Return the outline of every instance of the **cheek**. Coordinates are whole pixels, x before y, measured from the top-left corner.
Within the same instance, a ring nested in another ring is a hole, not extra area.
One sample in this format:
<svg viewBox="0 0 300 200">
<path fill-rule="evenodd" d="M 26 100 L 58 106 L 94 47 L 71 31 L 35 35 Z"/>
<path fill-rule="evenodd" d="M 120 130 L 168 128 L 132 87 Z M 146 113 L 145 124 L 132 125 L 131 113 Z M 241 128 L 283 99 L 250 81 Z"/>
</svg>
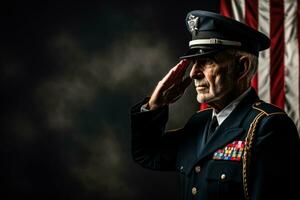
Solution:
<svg viewBox="0 0 300 200">
<path fill-rule="evenodd" d="M 211 79 L 213 80 L 211 86 L 211 91 L 216 94 L 217 93 L 219 93 L 224 87 L 224 81 L 222 76 L 218 75 L 216 76 L 215 76 Z"/>
<path fill-rule="evenodd" d="M 206 70 L 208 71 L 204 71 L 203 73 L 206 80 L 210 85 L 214 85 L 215 80 L 216 76 L 216 73 L 212 70 Z"/>
<path fill-rule="evenodd" d="M 226 75 L 220 76 L 216 79 L 216 88 L 219 90 L 225 91 L 224 92 L 232 89 L 235 84 L 235 79 L 232 75 L 228 74 L 224 74 Z"/>
<path fill-rule="evenodd" d="M 215 92 L 213 93 L 220 93 L 221 91 L 225 91 L 231 88 L 233 88 L 232 87 L 234 80 L 233 78 L 228 78 L 233 76 L 229 75 L 231 74 L 225 73 L 221 73 L 214 76 L 212 76 L 211 90 Z"/>
<path fill-rule="evenodd" d="M 207 72 L 206 78 L 209 83 L 210 87 L 210 88 L 212 91 L 216 90 L 216 87 L 217 89 L 222 81 L 222 76 L 221 74 L 216 72 L 216 71 L 211 70 L 208 74 Z"/>
<path fill-rule="evenodd" d="M 212 94 L 220 93 L 220 91 L 223 91 L 228 89 L 232 86 L 234 81 L 233 74 L 230 73 L 228 69 L 228 66 L 222 66 L 224 67 L 218 66 L 215 67 L 203 72 L 204 75 L 206 80 L 209 84 L 209 89 Z"/>
</svg>

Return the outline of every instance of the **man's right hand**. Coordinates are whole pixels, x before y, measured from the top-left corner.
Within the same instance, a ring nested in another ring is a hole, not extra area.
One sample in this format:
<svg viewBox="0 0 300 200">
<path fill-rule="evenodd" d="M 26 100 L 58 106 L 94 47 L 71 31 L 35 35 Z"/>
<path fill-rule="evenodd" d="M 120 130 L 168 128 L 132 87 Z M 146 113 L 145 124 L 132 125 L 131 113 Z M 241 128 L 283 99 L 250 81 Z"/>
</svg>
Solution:
<svg viewBox="0 0 300 200">
<path fill-rule="evenodd" d="M 176 66 L 172 68 L 158 84 L 153 92 L 149 101 L 147 107 L 150 110 L 154 110 L 165 105 L 167 105 L 173 103 L 179 99 L 183 94 L 185 90 L 189 85 L 192 80 L 188 75 L 185 79 L 184 76 L 185 72 L 189 65 L 189 61 L 185 59 L 179 62 Z"/>
</svg>

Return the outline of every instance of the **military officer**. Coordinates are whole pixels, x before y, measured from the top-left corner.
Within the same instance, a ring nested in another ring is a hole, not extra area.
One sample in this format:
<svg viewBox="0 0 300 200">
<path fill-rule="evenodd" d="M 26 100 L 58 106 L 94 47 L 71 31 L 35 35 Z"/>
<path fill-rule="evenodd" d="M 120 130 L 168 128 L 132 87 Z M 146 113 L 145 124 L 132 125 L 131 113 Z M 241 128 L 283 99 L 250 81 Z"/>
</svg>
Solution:
<svg viewBox="0 0 300 200">
<path fill-rule="evenodd" d="M 189 12 L 186 18 L 187 27 L 193 37 L 189 44 L 190 49 L 157 85 L 150 98 L 147 98 L 133 107 L 131 111 L 132 143 L 132 158 L 143 167 L 155 170 L 178 170 L 182 183 L 181 194 L 183 199 L 216 200 L 223 199 L 240 200 L 249 199 L 253 200 L 282 199 L 300 199 L 300 175 L 300 143 L 297 130 L 294 124 L 284 111 L 259 99 L 256 92 L 251 86 L 251 80 L 257 69 L 259 52 L 268 48 L 270 44 L 269 38 L 263 34 L 245 25 L 234 20 L 215 13 L 199 10 Z M 177 101 L 191 82 L 195 85 L 198 102 L 208 104 L 210 108 L 193 114 L 182 129 L 168 131 L 164 129 L 168 119 L 168 105 Z M 183 78 L 188 65 L 192 67 L 189 77 Z"/>
</svg>

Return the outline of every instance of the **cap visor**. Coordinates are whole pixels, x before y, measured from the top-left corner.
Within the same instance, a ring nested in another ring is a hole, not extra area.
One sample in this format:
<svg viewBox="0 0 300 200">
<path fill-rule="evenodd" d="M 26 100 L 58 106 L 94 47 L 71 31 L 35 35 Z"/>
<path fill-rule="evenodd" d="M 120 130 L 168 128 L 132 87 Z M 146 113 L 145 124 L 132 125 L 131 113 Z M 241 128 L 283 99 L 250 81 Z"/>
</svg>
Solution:
<svg viewBox="0 0 300 200">
<path fill-rule="evenodd" d="M 195 57 L 203 57 L 201 58 L 209 57 L 225 49 L 225 48 L 209 49 L 210 50 L 206 49 L 202 49 L 197 48 L 193 49 L 190 49 L 186 54 L 186 55 L 179 57 L 180 60 L 185 59 L 187 59 Z"/>
</svg>

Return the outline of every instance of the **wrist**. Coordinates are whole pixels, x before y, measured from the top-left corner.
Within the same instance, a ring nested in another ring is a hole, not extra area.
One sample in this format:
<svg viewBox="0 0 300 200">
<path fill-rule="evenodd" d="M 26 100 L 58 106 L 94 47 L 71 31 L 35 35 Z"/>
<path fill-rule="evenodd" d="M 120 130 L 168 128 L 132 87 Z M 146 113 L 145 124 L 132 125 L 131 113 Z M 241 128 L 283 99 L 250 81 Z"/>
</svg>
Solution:
<svg viewBox="0 0 300 200">
<path fill-rule="evenodd" d="M 149 110 L 155 110 L 161 107 L 162 107 L 164 106 L 159 104 L 153 103 L 150 101 L 146 104 L 145 108 Z"/>
</svg>

